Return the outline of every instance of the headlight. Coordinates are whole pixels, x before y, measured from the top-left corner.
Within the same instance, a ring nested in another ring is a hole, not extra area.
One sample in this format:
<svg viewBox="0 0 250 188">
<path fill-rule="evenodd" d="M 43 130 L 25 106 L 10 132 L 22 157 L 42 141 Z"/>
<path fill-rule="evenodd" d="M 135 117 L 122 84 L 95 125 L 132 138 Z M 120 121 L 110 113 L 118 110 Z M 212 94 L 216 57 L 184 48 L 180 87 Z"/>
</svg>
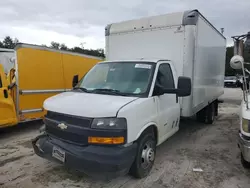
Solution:
<svg viewBox="0 0 250 188">
<path fill-rule="evenodd" d="M 125 118 L 96 118 L 98 119 L 94 119 L 92 123 L 91 128 L 100 129 L 126 129 L 127 127 L 127 122 Z"/>
<path fill-rule="evenodd" d="M 250 133 L 250 121 L 246 119 L 242 118 L 242 128 L 244 132 L 249 133 Z"/>
</svg>

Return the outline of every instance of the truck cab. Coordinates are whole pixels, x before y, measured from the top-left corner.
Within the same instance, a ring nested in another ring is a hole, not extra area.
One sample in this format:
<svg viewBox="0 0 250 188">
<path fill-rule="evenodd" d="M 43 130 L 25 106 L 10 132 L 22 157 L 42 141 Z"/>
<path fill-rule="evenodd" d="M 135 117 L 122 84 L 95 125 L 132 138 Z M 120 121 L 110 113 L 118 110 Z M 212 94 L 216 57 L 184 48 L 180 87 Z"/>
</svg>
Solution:
<svg viewBox="0 0 250 188">
<path fill-rule="evenodd" d="M 48 112 L 45 118 L 45 133 L 35 139 L 33 143 L 35 150 L 38 155 L 51 160 L 55 159 L 60 162 L 89 174 L 100 172 L 110 173 L 110 175 L 127 173 L 129 170 L 136 177 L 140 178 L 146 176 L 152 167 L 155 157 L 156 146 L 163 142 L 179 130 L 180 112 L 180 108 L 179 97 L 190 95 L 191 89 L 191 82 L 189 78 L 183 77 L 177 78 L 175 68 L 170 60 L 138 60 L 134 61 L 108 61 L 99 63 L 88 72 L 75 87 L 72 91 L 60 94 L 45 100 L 44 107 Z"/>
</svg>

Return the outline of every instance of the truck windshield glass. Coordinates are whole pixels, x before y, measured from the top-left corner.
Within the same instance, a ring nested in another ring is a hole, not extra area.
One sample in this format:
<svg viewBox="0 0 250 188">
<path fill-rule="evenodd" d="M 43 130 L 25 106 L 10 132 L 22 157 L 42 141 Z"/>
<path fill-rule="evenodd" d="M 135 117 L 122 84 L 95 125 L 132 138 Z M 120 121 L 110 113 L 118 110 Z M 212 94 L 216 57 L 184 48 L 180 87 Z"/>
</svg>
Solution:
<svg viewBox="0 0 250 188">
<path fill-rule="evenodd" d="M 154 68 L 154 63 L 142 62 L 108 62 L 106 63 L 102 63 L 98 64 L 91 69 L 78 84 L 76 88 L 82 89 L 83 91 L 88 92 L 111 94 L 120 95 L 140 95 L 146 93 L 149 87 L 150 80 L 152 76 Z"/>
</svg>

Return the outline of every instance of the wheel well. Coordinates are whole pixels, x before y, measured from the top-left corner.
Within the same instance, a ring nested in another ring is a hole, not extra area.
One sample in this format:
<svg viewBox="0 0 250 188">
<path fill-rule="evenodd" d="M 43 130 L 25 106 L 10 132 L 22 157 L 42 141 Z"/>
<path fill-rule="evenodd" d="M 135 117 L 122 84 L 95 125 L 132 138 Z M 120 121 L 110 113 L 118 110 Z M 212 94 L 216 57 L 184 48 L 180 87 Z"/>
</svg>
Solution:
<svg viewBox="0 0 250 188">
<path fill-rule="evenodd" d="M 147 133 L 153 133 L 156 140 L 156 143 L 158 143 L 158 127 L 157 129 L 156 125 L 151 125 L 145 129 L 142 133 L 139 138 L 143 135 Z"/>
</svg>

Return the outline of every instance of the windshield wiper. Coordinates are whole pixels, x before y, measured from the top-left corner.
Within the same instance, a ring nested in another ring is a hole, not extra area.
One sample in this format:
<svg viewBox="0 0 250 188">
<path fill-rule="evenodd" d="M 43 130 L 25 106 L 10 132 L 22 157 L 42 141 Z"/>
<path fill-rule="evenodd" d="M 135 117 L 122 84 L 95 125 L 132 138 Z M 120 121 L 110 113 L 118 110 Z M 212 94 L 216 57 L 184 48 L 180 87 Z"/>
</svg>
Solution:
<svg viewBox="0 0 250 188">
<path fill-rule="evenodd" d="M 127 96 L 129 94 L 123 93 L 121 91 L 113 89 L 94 89 L 93 92 L 99 92 L 111 94 L 119 95 L 123 96 Z"/>
<path fill-rule="evenodd" d="M 85 92 L 89 93 L 90 91 L 88 89 L 81 87 L 74 87 L 73 90 L 77 90 L 77 89 L 82 91 Z"/>
</svg>

